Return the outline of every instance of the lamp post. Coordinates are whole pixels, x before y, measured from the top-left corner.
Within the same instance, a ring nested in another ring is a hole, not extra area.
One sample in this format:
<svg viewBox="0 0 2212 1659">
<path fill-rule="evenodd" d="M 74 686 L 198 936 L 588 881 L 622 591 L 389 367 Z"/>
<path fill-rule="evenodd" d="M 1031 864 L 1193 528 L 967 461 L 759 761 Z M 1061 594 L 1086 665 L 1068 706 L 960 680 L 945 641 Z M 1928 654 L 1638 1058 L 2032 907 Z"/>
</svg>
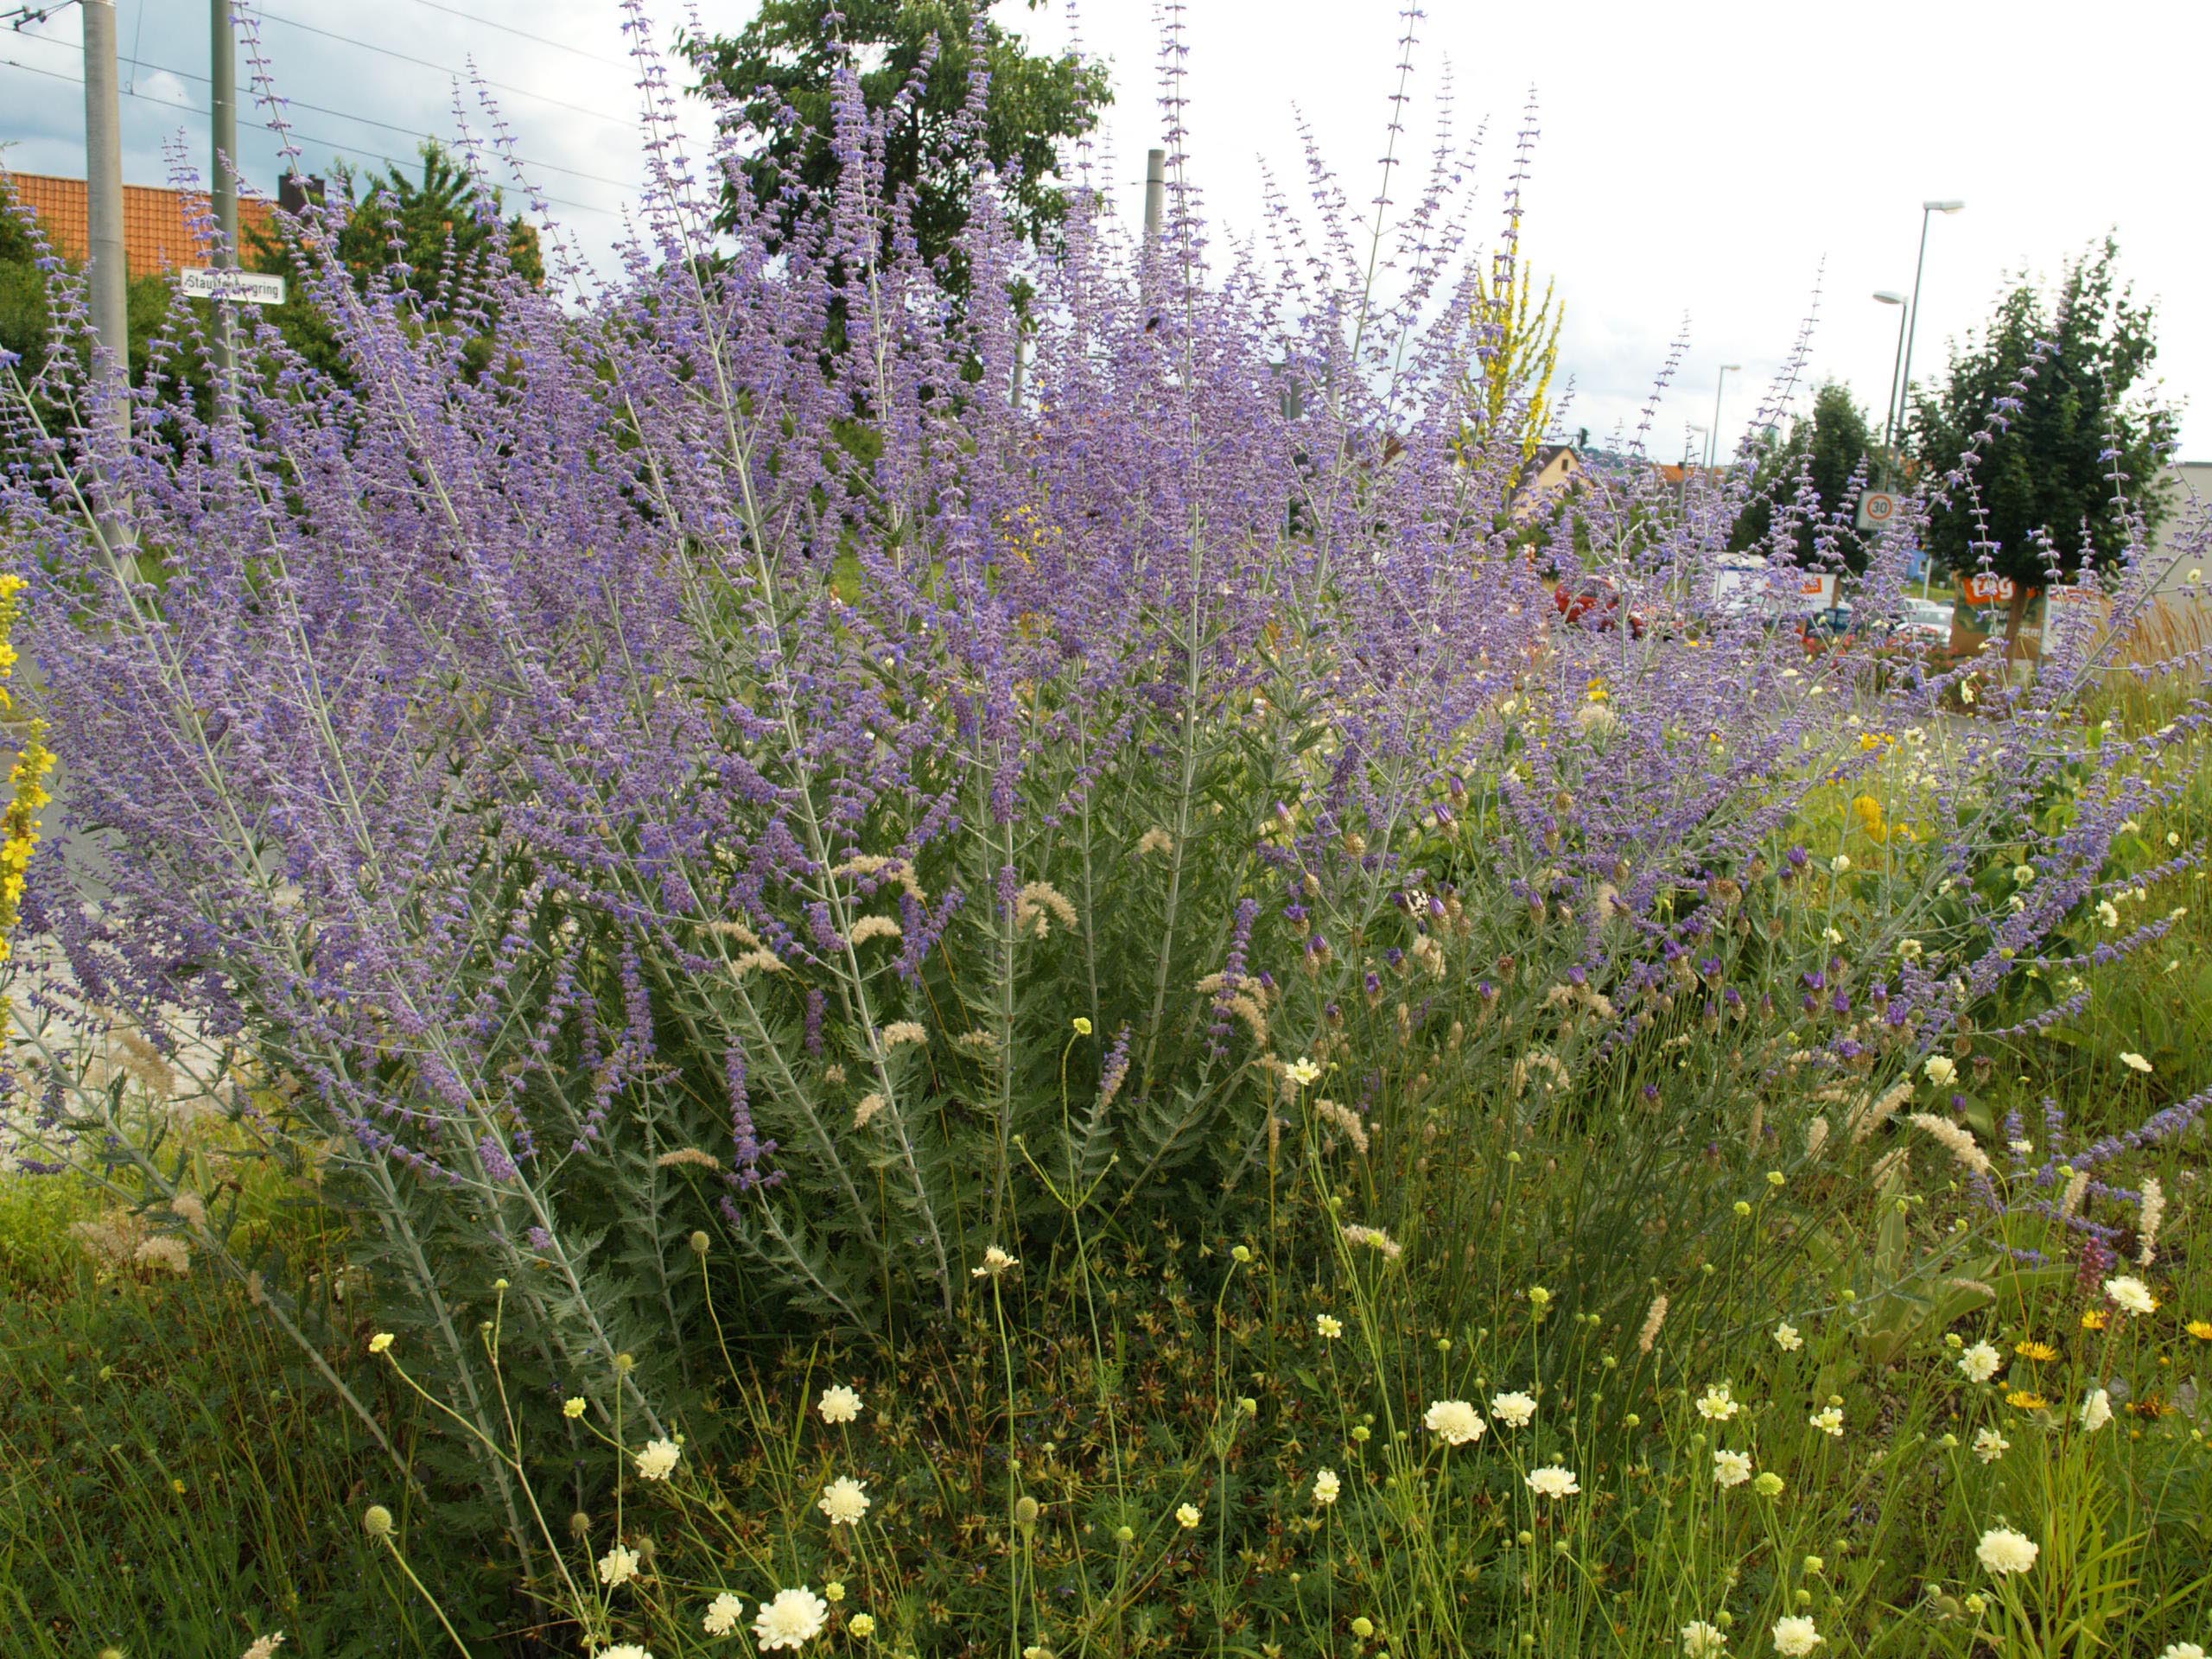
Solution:
<svg viewBox="0 0 2212 1659">
<path fill-rule="evenodd" d="M 1924 200 L 1923 226 L 1909 319 L 1907 324 L 1896 399 L 1896 428 L 1898 439 L 1903 440 L 1906 421 L 1906 405 L 1910 397 L 1910 367 L 1913 341 L 1916 335 L 1921 284 L 1930 216 L 1935 213 L 1955 214 L 1966 205 L 1960 200 Z"/>
<path fill-rule="evenodd" d="M 1907 297 L 1895 290 L 1875 291 L 1872 297 L 1884 305 L 1900 308 L 1898 338 L 1893 361 L 1893 377 L 1885 409 L 1885 428 L 1882 444 L 1885 471 L 1894 483 L 1895 470 L 1891 448 L 1892 424 L 1904 349 Z"/>
<path fill-rule="evenodd" d="M 1741 371 L 1742 365 L 1725 364 L 1719 366 L 1716 385 L 1715 415 L 1708 436 L 1707 449 L 1707 469 L 1709 473 L 1717 465 L 1719 436 L 1722 395 L 1726 372 Z"/>
</svg>

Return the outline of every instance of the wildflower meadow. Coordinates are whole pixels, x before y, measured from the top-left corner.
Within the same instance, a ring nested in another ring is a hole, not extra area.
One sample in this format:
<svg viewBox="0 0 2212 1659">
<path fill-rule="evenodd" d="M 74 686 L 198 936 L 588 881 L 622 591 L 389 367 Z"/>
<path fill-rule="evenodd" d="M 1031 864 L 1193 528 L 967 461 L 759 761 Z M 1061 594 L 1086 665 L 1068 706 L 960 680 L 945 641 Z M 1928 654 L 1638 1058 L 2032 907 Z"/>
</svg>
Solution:
<svg viewBox="0 0 2212 1659">
<path fill-rule="evenodd" d="M 729 153 L 687 155 L 645 54 L 656 173 L 619 270 L 596 272 L 549 235 L 540 286 L 490 237 L 468 268 L 349 277 L 316 205 L 280 219 L 334 354 L 314 364 L 251 314 L 223 396 L 162 396 L 160 378 L 216 385 L 213 310 L 178 296 L 138 389 L 103 375 L 75 274 L 51 275 L 56 351 L 0 370 L 0 619 L 37 673 L 8 680 L 20 737 L 0 865 L 10 1011 L 0 1312 L 0 1576 L 10 1653 L 45 1656 L 2145 1656 L 2199 1659 L 2212 1639 L 2212 1219 L 2203 1185 L 2212 1081 L 2204 634 L 2163 600 L 2146 534 L 2080 578 L 2107 607 L 2042 658 L 1808 648 L 1764 607 L 1713 602 L 1752 468 L 1665 485 L 1647 467 L 1532 516 L 1513 422 L 1470 423 L 1511 306 L 1532 147 L 1394 132 L 1380 192 L 1313 158 L 1254 245 L 1216 238 L 1175 153 L 1185 88 L 1170 76 L 1166 213 L 1149 239 L 1079 185 L 1050 239 L 1015 227 L 1013 177 L 982 174 L 950 262 L 918 251 L 914 194 L 883 186 L 904 104 L 871 111 L 845 63 L 829 123 L 834 175 L 715 221 Z M 1801 541 L 1867 614 L 1897 607 L 1931 514 L 1977 503 L 1974 445 L 1868 532 L 1766 480 L 1778 583 Z M 494 121 L 460 162 L 526 200 L 531 185 Z M 2182 559 L 2212 557 L 2212 524 L 2187 506 Z M 1557 594 L 1592 574 L 1611 597 L 1584 613 Z"/>
</svg>

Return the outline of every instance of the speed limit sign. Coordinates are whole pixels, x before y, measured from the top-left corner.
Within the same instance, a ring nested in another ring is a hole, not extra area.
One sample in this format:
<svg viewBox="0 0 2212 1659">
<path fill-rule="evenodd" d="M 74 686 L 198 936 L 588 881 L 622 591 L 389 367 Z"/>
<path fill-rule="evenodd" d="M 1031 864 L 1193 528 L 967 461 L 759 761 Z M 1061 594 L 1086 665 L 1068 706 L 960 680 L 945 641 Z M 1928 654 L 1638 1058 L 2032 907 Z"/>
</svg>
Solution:
<svg viewBox="0 0 2212 1659">
<path fill-rule="evenodd" d="M 1859 497 L 1855 525 L 1861 531 L 1883 529 L 1896 522 L 1902 507 L 1901 498 L 1893 493 L 1867 491 Z"/>
</svg>

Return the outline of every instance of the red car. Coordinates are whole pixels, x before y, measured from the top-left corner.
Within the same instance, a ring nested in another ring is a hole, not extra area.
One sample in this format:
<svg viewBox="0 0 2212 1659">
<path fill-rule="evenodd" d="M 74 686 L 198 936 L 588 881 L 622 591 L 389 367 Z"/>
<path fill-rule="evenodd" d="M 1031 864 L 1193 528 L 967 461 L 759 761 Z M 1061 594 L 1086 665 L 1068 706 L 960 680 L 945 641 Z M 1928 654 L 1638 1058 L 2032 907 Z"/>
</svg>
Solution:
<svg viewBox="0 0 2212 1659">
<path fill-rule="evenodd" d="M 1619 589 L 1611 578 L 1595 574 L 1562 579 L 1554 591 L 1554 603 L 1564 620 L 1593 629 L 1608 630 L 1618 625 L 1621 607 Z M 1642 639 L 1646 626 L 1641 611 L 1630 610 L 1628 613 L 1628 626 L 1632 639 Z"/>
</svg>

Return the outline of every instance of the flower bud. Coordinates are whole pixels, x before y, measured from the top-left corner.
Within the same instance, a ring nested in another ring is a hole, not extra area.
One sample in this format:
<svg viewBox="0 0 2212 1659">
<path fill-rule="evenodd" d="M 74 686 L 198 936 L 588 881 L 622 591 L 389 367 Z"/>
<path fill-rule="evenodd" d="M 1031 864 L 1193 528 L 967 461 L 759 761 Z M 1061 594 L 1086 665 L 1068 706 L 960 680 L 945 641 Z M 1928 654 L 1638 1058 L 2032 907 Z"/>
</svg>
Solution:
<svg viewBox="0 0 2212 1659">
<path fill-rule="evenodd" d="M 372 1504 L 366 1508 L 362 1516 L 363 1529 L 370 1537 L 381 1540 L 390 1537 L 394 1530 L 394 1519 L 389 1509 L 381 1504 Z"/>
</svg>

